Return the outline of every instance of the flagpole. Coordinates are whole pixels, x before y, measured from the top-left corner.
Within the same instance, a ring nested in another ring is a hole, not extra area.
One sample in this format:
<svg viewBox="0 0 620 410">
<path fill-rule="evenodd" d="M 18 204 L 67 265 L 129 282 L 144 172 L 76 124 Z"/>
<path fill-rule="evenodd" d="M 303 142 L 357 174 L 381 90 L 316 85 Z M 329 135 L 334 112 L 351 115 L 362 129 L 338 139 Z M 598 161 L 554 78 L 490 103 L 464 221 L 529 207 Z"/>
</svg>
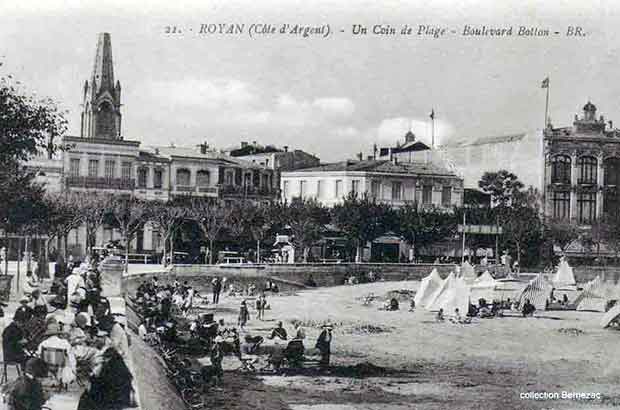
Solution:
<svg viewBox="0 0 620 410">
<path fill-rule="evenodd" d="M 549 94 L 550 84 L 549 77 L 547 77 L 546 96 L 545 110 L 545 114 L 543 130 L 546 129 L 548 122 L 548 114 L 549 98 Z"/>
<path fill-rule="evenodd" d="M 432 109 L 431 122 L 432 120 L 432 134 L 431 149 L 434 149 L 435 143 L 434 145 L 435 140 L 435 136 L 434 121 L 435 116 L 434 113 L 434 109 Z"/>
</svg>

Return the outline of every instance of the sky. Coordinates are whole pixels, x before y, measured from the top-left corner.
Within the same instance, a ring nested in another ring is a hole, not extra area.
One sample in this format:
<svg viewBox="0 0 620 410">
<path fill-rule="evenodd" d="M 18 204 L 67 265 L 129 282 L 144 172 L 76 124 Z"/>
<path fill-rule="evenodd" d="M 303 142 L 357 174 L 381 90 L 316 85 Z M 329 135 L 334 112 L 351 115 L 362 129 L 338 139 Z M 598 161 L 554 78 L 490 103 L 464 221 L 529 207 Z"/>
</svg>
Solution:
<svg viewBox="0 0 620 410">
<path fill-rule="evenodd" d="M 602 116 L 620 122 L 620 1 L 538 1 L 444 0 L 426 1 L 263 1 L 76 0 L 2 1 L 0 8 L 0 76 L 12 75 L 34 94 L 53 98 L 69 111 L 70 133 L 78 136 L 82 85 L 91 76 L 98 32 L 110 32 L 116 78 L 122 85 L 123 138 L 142 141 L 146 145 L 195 145 L 205 141 L 216 148 L 229 148 L 243 141 L 297 148 L 318 155 L 324 162 L 353 158 L 357 152 L 371 153 L 373 144 L 392 145 L 411 128 L 418 138 L 430 144 L 432 128 L 429 113 L 434 109 L 436 144 L 535 130 L 544 125 L 545 91 L 540 86 L 545 76 L 550 78 L 549 116 L 555 126 L 568 126 L 589 98 Z M 443 27 L 456 32 L 439 38 L 428 36 L 352 35 L 352 26 L 361 23 L 371 31 L 375 24 L 388 24 L 399 31 L 406 24 L 417 30 L 419 25 Z M 331 33 L 327 38 L 275 34 L 250 37 L 247 29 L 254 23 L 272 24 L 278 28 L 283 24 L 329 25 Z M 476 27 L 541 27 L 561 34 L 547 37 L 474 37 L 461 35 L 465 25 Z M 198 34 L 201 24 L 231 24 L 244 24 L 243 35 Z M 586 37 L 566 37 L 568 26 L 582 26 Z M 182 34 L 166 34 L 166 26 L 181 28 Z"/>
</svg>

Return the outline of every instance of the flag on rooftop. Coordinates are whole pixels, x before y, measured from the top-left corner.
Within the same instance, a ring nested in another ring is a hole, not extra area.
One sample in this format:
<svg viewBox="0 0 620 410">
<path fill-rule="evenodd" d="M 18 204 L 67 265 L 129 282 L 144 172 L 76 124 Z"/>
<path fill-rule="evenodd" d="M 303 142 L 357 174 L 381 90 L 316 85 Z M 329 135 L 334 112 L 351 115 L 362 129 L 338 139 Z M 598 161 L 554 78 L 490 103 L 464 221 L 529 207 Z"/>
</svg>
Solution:
<svg viewBox="0 0 620 410">
<path fill-rule="evenodd" d="M 432 110 L 429 116 L 430 116 L 430 117 L 433 121 L 435 117 L 434 109 L 432 109 Z"/>
<path fill-rule="evenodd" d="M 549 87 L 549 77 L 547 77 L 542 81 L 541 88 L 545 89 Z"/>
</svg>

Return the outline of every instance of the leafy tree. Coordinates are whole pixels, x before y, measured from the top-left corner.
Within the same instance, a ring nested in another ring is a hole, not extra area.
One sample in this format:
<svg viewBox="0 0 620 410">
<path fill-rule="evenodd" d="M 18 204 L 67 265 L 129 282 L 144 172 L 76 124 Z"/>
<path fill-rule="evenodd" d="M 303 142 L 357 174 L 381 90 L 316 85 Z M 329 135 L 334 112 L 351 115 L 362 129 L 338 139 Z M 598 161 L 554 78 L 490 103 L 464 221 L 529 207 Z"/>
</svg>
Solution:
<svg viewBox="0 0 620 410">
<path fill-rule="evenodd" d="M 620 215 L 616 212 L 609 212 L 602 220 L 599 225 L 599 229 L 601 238 L 614 254 L 614 259 L 617 259 L 620 252 Z"/>
<path fill-rule="evenodd" d="M 167 203 L 163 203 L 159 202 L 154 205 L 150 204 L 150 220 L 156 224 L 163 239 L 163 251 L 162 264 L 167 266 L 167 243 L 170 242 L 170 254 L 174 256 L 173 249 L 173 241 L 171 240 L 174 234 L 179 228 L 183 222 L 188 216 L 189 211 L 187 207 L 177 204 L 171 202 Z M 173 262 L 173 256 L 169 259 Z"/>
<path fill-rule="evenodd" d="M 285 202 L 280 205 L 281 218 L 284 223 L 289 226 L 293 237 L 293 245 L 302 252 L 302 258 L 304 262 L 307 262 L 309 247 L 320 238 L 320 234 L 324 225 L 329 222 L 329 211 L 314 199 L 293 198 L 291 202 Z"/>
<path fill-rule="evenodd" d="M 55 103 L 50 99 L 38 99 L 21 91 L 21 86 L 10 75 L 0 77 L 0 165 L 0 191 L 2 195 L 2 206 L 0 206 L 0 224 L 6 231 L 22 229 L 19 226 L 30 221 L 26 207 L 31 207 L 30 211 L 34 211 L 33 207 L 45 205 L 43 201 L 43 187 L 32 182 L 36 174 L 24 166 L 26 162 L 46 149 L 52 154 L 57 147 L 53 142 L 53 137 L 63 135 L 67 128 L 67 122 Z"/>
<path fill-rule="evenodd" d="M 344 232 L 348 239 L 355 243 L 356 249 L 356 262 L 361 262 L 361 250 L 364 245 L 386 232 L 394 225 L 390 219 L 391 213 L 391 209 L 389 205 L 382 203 L 378 203 L 367 195 L 363 195 L 359 197 L 354 193 L 350 193 L 341 204 L 336 205 L 332 210 L 333 223 Z"/>
<path fill-rule="evenodd" d="M 116 197 L 112 200 L 110 209 L 111 215 L 116 226 L 119 230 L 125 243 L 125 272 L 128 272 L 128 260 L 130 244 L 138 230 L 144 227 L 145 222 L 150 218 L 150 207 L 143 201 L 132 196 L 131 198 Z"/>
<path fill-rule="evenodd" d="M 499 206 L 504 205 L 510 205 L 516 195 L 524 188 L 524 184 L 520 181 L 516 175 L 506 170 L 502 170 L 495 172 L 485 172 L 478 183 L 479 188 L 485 193 L 490 194 L 494 204 Z"/>
<path fill-rule="evenodd" d="M 204 236 L 209 241 L 209 264 L 213 264 L 213 244 L 219 237 L 223 229 L 225 229 L 229 223 L 230 216 L 231 212 L 230 208 L 225 207 L 221 202 L 201 199 L 194 199 L 191 203 L 188 213 L 188 217 L 196 222 L 200 228 Z"/>
<path fill-rule="evenodd" d="M 578 226 L 567 221 L 561 220 L 553 220 L 553 219 L 547 222 L 546 231 L 545 230 L 546 235 L 554 244 L 560 248 L 562 252 L 565 252 L 569 245 L 580 236 L 580 232 Z"/>
<path fill-rule="evenodd" d="M 414 251 L 418 256 L 420 250 L 429 246 L 438 241 L 449 238 L 456 232 L 456 222 L 454 214 L 443 212 L 436 210 L 422 210 L 418 208 L 416 204 L 407 204 L 397 210 L 397 217 L 399 221 L 399 233 L 414 247 Z"/>
</svg>

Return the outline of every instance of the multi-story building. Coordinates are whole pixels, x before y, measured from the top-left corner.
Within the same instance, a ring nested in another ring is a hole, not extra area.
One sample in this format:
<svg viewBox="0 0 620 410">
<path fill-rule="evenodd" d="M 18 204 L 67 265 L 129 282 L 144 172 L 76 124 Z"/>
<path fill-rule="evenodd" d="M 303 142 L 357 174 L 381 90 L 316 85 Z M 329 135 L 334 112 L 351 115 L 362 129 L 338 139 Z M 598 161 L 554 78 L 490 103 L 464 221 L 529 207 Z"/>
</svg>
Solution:
<svg viewBox="0 0 620 410">
<path fill-rule="evenodd" d="M 296 197 L 313 198 L 327 206 L 333 206 L 341 202 L 351 192 L 360 195 L 366 194 L 378 201 L 399 207 L 409 203 L 428 208 L 449 209 L 456 205 L 461 205 L 463 196 L 463 180 L 447 169 L 431 163 L 403 162 L 384 160 L 366 160 L 364 161 L 346 161 L 282 173 L 280 187 L 283 199 L 289 201 Z"/>
<path fill-rule="evenodd" d="M 178 196 L 189 196 L 219 198 L 227 202 L 244 199 L 260 202 L 266 202 L 276 199 L 279 191 L 272 167 L 207 150 L 205 144 L 198 147 L 141 147 L 140 141 L 125 139 L 121 131 L 121 85 L 114 77 L 110 35 L 102 32 L 98 38 L 94 68 L 90 80 L 85 82 L 83 89 L 83 106 L 81 116 L 80 136 L 65 136 L 62 142 L 67 148 L 52 159 L 37 158 L 30 162 L 29 166 L 38 170 L 38 180 L 45 183 L 48 191 L 54 192 L 71 191 L 133 196 L 146 200 L 168 200 Z M 147 224 L 138 234 L 132 245 L 132 251 L 147 252 L 158 250 L 161 242 L 156 227 Z M 68 243 L 77 253 L 83 252 L 86 235 L 83 227 L 69 235 Z M 120 238 L 120 234 L 110 227 L 103 227 L 97 234 L 97 245 Z"/>
<path fill-rule="evenodd" d="M 606 122 L 603 116 L 597 118 L 595 105 L 589 102 L 583 107 L 582 117 L 576 115 L 572 127 L 554 128 L 550 125 L 544 132 L 546 158 L 545 179 L 546 200 L 545 213 L 552 218 L 570 221 L 585 227 L 593 224 L 607 213 L 618 212 L 620 208 L 618 189 L 620 182 L 620 130 L 613 128 L 612 121 Z"/>
</svg>

